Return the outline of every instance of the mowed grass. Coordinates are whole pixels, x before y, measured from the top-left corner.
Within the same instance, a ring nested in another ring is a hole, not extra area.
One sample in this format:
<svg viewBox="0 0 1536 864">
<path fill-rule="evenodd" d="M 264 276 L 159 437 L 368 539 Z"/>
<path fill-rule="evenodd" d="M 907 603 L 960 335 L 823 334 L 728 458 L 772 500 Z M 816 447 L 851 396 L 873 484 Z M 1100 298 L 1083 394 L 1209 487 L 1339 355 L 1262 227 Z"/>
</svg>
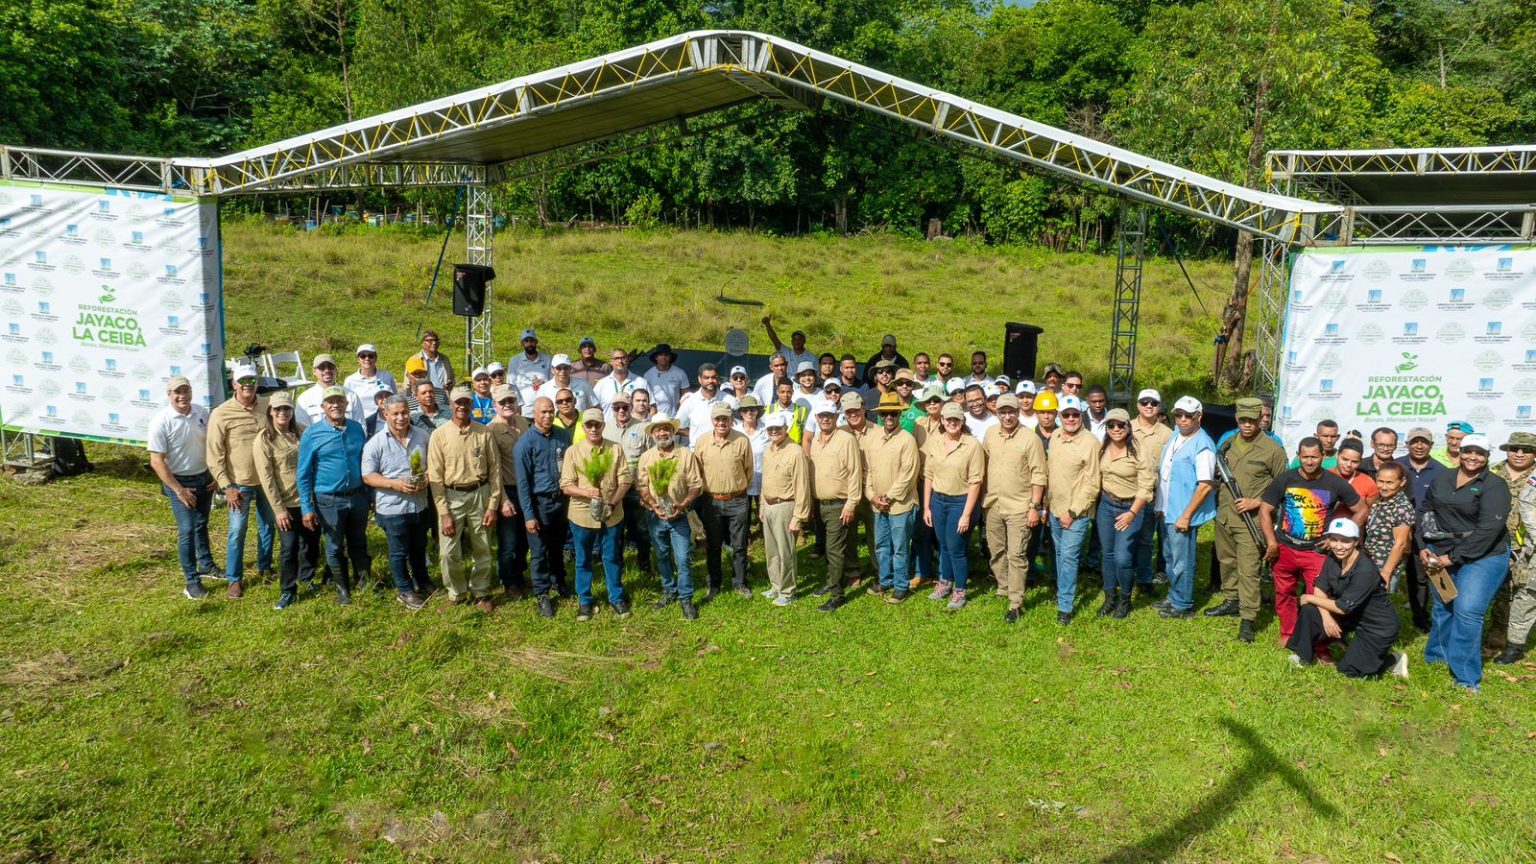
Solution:
<svg viewBox="0 0 1536 864">
<path fill-rule="evenodd" d="M 770 312 L 783 339 L 803 328 L 813 351 L 852 352 L 861 362 L 878 350 L 882 334 L 896 334 L 903 354 L 953 352 L 959 370 L 968 370 L 972 350 L 987 350 L 993 372 L 1001 371 L 1005 322 L 1016 321 L 1043 327 L 1039 367 L 1053 360 L 1105 383 L 1115 276 L 1114 257 L 880 237 L 777 238 L 743 233 L 671 232 L 578 232 L 545 234 L 525 231 L 503 233 L 495 239 L 494 315 L 496 356 L 505 363 L 525 326 L 537 328 L 544 351 L 575 355 L 579 338 L 592 335 L 604 360 L 611 347 L 644 348 L 666 341 L 676 347 L 721 350 L 728 329 L 746 329 L 753 354 L 773 351 L 759 320 Z M 358 343 L 378 344 L 383 365 L 398 377 L 420 326 L 437 328 L 457 369 L 464 361 L 464 320 L 450 313 L 452 262 L 465 260 L 462 234 L 452 237 L 429 309 L 425 298 L 442 241 L 396 233 L 339 236 L 230 221 L 224 228 L 227 335 L 233 353 L 255 340 L 275 350 L 332 351 L 346 371 Z M 1152 258 L 1144 274 L 1138 380 L 1179 392 L 1205 392 L 1230 265 L 1212 261 L 1187 264 L 1203 298 L 1198 301 L 1174 261 Z M 762 306 L 721 303 L 722 292 L 727 299 L 760 301 Z"/>
<path fill-rule="evenodd" d="M 0 482 L 0 860 L 103 861 L 1094 861 L 1532 861 L 1536 838 L 1530 767 L 1536 763 L 1536 666 L 1489 668 L 1483 694 L 1468 698 L 1419 661 L 1423 637 L 1405 633 L 1413 679 L 1350 683 L 1326 669 L 1290 670 L 1266 613 L 1257 645 L 1238 644 L 1232 619 L 1166 622 L 1141 605 L 1122 623 L 1093 617 L 1101 596 L 1088 577 L 1072 627 L 1058 627 L 1048 589 L 1032 588 L 1025 620 L 1010 628 L 976 558 L 973 604 L 954 615 L 918 596 L 895 608 L 857 592 L 836 615 L 819 615 L 808 598 L 784 610 L 730 596 L 704 606 L 696 623 L 648 607 L 658 588 L 626 568 L 637 614 L 577 624 L 569 603 L 548 623 L 526 602 L 501 605 L 492 617 L 435 603 L 416 615 L 372 591 L 344 611 L 325 593 L 276 614 L 274 583 L 254 584 L 243 601 L 181 599 L 170 513 L 139 451 L 92 446 L 99 472 L 35 488 Z M 795 318 L 840 322 L 815 344 L 870 345 L 886 328 L 921 346 L 920 332 L 988 335 L 1003 319 L 1068 322 L 1101 312 L 1042 298 L 1019 317 L 975 297 L 976 323 L 936 305 L 895 310 L 928 332 L 893 326 L 868 287 L 837 281 L 835 269 L 919 271 L 925 255 L 947 256 L 921 278 L 941 295 L 957 293 L 965 266 L 1076 273 L 1102 303 L 1113 261 L 1018 252 L 975 253 L 876 239 L 828 241 L 697 235 L 517 237 L 522 257 L 501 256 L 502 283 L 544 285 L 591 278 L 553 313 L 518 304 L 555 341 L 588 332 L 610 345 L 633 319 L 637 342 L 710 338 L 734 310 L 712 308 L 713 278 L 752 256 L 774 271 L 817 258 L 843 311 Z M 409 343 L 431 243 L 289 236 L 235 226 L 228 231 L 230 339 L 306 350 L 379 341 L 392 368 Z M 1046 352 L 1089 368 L 1102 340 L 1097 323 Z M 635 292 L 682 272 L 670 302 Z M 661 266 L 679 248 L 718 264 Z M 820 564 L 801 555 L 801 582 L 819 582 Z M 1001 290 L 1003 275 L 990 275 L 973 291 Z M 767 583 L 754 543 L 753 587 Z M 215 550 L 227 521 L 214 514 Z"/>
</svg>

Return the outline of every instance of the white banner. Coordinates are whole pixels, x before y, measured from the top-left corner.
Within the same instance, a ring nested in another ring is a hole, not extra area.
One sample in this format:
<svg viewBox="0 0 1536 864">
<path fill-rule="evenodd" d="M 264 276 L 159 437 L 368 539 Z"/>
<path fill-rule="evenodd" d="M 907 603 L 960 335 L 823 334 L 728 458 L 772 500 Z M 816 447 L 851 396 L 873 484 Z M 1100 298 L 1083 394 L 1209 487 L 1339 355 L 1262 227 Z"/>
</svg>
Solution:
<svg viewBox="0 0 1536 864">
<path fill-rule="evenodd" d="M 143 444 L 151 416 L 166 403 L 166 383 L 174 375 L 190 378 L 196 399 L 206 406 L 222 400 L 224 351 L 220 260 L 216 206 L 165 194 L 0 182 L 0 354 L 5 360 L 0 390 L 0 420 L 8 430 Z"/>
<path fill-rule="evenodd" d="M 1536 246 L 1427 246 L 1306 250 L 1294 257 L 1283 341 L 1283 359 L 1274 428 L 1291 449 L 1324 418 L 1336 419 L 1343 431 L 1358 430 L 1368 437 L 1373 429 L 1384 426 L 1398 431 L 1402 453 L 1408 429 L 1427 426 L 1441 445 L 1448 421 L 1466 421 L 1498 447 L 1511 431 L 1536 431 L 1532 410 L 1536 402 Z"/>
</svg>

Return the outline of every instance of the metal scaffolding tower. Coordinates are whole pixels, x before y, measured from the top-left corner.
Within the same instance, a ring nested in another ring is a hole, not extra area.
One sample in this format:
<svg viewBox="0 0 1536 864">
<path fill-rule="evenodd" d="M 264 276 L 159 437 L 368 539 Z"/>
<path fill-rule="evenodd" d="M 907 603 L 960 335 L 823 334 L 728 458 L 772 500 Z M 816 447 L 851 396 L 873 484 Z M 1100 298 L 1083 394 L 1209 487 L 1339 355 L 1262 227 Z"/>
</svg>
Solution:
<svg viewBox="0 0 1536 864">
<path fill-rule="evenodd" d="M 1130 405 L 1135 395 L 1134 386 L 1138 324 L 1148 216 L 1146 206 L 1134 205 L 1134 212 L 1127 213 L 1131 205 L 1121 204 L 1117 232 L 1116 289 L 1112 322 L 1112 333 L 1109 354 L 1109 400 L 1115 404 Z"/>
<path fill-rule="evenodd" d="M 491 191 L 483 184 L 470 184 L 467 189 L 466 216 L 467 254 L 466 263 L 489 266 L 493 264 L 493 236 L 494 230 Z M 493 306 L 493 283 L 486 282 L 482 315 L 466 318 L 466 374 L 475 368 L 488 365 L 495 358 L 493 342 L 494 325 Z"/>
</svg>

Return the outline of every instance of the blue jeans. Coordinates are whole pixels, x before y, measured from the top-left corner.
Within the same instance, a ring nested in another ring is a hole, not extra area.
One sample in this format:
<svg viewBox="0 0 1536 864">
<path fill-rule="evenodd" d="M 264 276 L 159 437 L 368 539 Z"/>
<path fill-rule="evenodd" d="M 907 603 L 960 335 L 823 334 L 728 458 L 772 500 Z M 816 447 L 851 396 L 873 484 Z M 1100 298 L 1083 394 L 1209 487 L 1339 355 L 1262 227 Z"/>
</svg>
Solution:
<svg viewBox="0 0 1536 864">
<path fill-rule="evenodd" d="M 1079 567 L 1079 559 L 1083 552 L 1083 542 L 1092 528 L 1093 519 L 1087 515 L 1073 519 L 1070 527 L 1064 527 L 1055 513 L 1050 515 L 1050 531 L 1055 552 L 1057 583 L 1057 611 L 1071 614 L 1073 610 Z"/>
<path fill-rule="evenodd" d="M 367 549 L 366 532 L 368 513 L 368 496 L 361 487 L 348 494 L 315 493 L 315 504 L 324 537 L 326 561 L 339 585 L 351 586 L 368 574 L 371 564 Z"/>
<path fill-rule="evenodd" d="M 524 516 L 519 512 L 509 518 L 499 516 L 496 524 L 497 536 L 497 549 L 496 556 L 498 581 L 504 589 L 513 589 L 524 585 L 528 554 L 528 542 Z M 517 502 L 516 487 L 504 485 L 503 490 L 509 501 Z"/>
<path fill-rule="evenodd" d="M 1127 596 L 1131 593 L 1135 577 L 1134 552 L 1139 533 L 1145 517 L 1145 512 L 1138 512 L 1125 531 L 1116 531 L 1115 520 L 1130 510 L 1130 506 L 1111 503 L 1106 496 L 1101 496 L 1096 516 L 1099 544 L 1103 554 L 1103 587 L 1106 594 L 1116 590 Z"/>
<path fill-rule="evenodd" d="M 575 550 L 575 589 L 580 605 L 587 606 L 593 605 L 592 586 L 594 574 L 594 558 L 599 556 L 605 572 L 608 600 L 613 605 L 625 599 L 621 578 L 622 556 L 621 538 L 623 521 L 615 525 L 597 529 L 587 528 L 572 522 L 570 528 Z"/>
<path fill-rule="evenodd" d="M 939 550 L 939 577 L 941 581 L 952 583 L 956 590 L 964 590 L 968 574 L 968 545 L 970 530 L 962 533 L 957 530 L 959 521 L 964 512 L 967 495 L 949 495 L 933 492 L 930 499 L 933 527 Z"/>
<path fill-rule="evenodd" d="M 229 582 L 239 582 L 243 575 L 243 552 L 247 531 L 249 513 L 253 500 L 256 506 L 258 522 L 258 539 L 257 570 L 269 572 L 272 568 L 274 543 L 276 529 L 275 516 L 267 499 L 259 486 L 235 485 L 242 495 L 242 503 L 239 509 L 230 511 L 226 551 L 226 576 Z"/>
<path fill-rule="evenodd" d="M 1167 564 L 1166 573 L 1169 585 L 1167 598 L 1171 607 L 1179 612 L 1193 609 L 1194 602 L 1193 591 L 1196 566 L 1198 527 L 1193 527 L 1187 532 L 1179 532 L 1172 523 L 1165 522 L 1163 527 L 1164 537 L 1164 552 Z"/>
<path fill-rule="evenodd" d="M 427 539 L 429 535 L 430 511 L 390 515 L 376 514 L 375 519 L 385 536 L 388 544 L 388 557 L 392 577 L 398 592 L 402 594 L 414 591 L 424 595 L 431 592 L 426 559 Z"/>
<path fill-rule="evenodd" d="M 899 515 L 892 515 L 876 511 L 874 515 L 875 525 L 874 541 L 879 583 L 884 588 L 905 591 L 909 589 L 911 574 L 909 550 L 916 522 L 917 509 L 913 508 Z"/>
<path fill-rule="evenodd" d="M 686 511 L 669 522 L 646 510 L 648 517 L 648 533 L 664 595 L 675 596 L 680 600 L 691 600 L 694 592 L 691 571 L 692 534 Z"/>
<path fill-rule="evenodd" d="M 1134 549 L 1135 561 L 1134 569 L 1136 585 L 1150 586 L 1154 584 L 1154 573 L 1159 569 L 1166 574 L 1166 560 L 1161 568 L 1155 568 L 1156 560 L 1161 557 L 1161 548 L 1157 541 L 1159 535 L 1166 539 L 1167 526 L 1159 514 L 1144 512 Z"/>
<path fill-rule="evenodd" d="M 1482 677 L 1482 654 L 1484 617 L 1495 595 L 1507 576 L 1509 560 L 1507 550 L 1450 568 L 1449 573 L 1459 594 L 1447 605 L 1431 587 L 1431 629 L 1426 639 L 1424 658 L 1427 663 L 1447 663 L 1455 681 L 1462 686 L 1477 689 Z"/>
<path fill-rule="evenodd" d="M 216 571 L 211 555 L 208 527 L 213 492 L 208 487 L 212 482 L 211 475 L 206 471 L 198 475 L 174 475 L 179 485 L 189 488 L 196 494 L 195 507 L 188 509 L 176 496 L 169 487 L 162 486 L 162 491 L 169 500 L 178 531 L 177 547 L 179 560 L 186 582 L 191 583 L 198 581 L 200 573 Z"/>
</svg>

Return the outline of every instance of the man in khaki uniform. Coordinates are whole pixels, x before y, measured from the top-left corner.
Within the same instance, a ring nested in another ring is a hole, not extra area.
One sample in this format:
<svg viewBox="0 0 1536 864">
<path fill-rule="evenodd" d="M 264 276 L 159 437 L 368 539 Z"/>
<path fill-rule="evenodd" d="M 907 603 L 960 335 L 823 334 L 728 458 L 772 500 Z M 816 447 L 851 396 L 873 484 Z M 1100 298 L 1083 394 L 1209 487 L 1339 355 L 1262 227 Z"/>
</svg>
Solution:
<svg viewBox="0 0 1536 864">
<path fill-rule="evenodd" d="M 1099 467 L 1100 443 L 1084 426 L 1085 403 L 1076 395 L 1060 397 L 1058 411 L 1059 427 L 1053 431 L 1048 452 L 1048 506 L 1052 539 L 1057 564 L 1057 603 L 1059 623 L 1066 625 L 1072 621 L 1080 558 L 1095 513 L 1101 482 Z"/>
<path fill-rule="evenodd" d="M 206 454 L 209 469 L 225 499 L 229 515 L 225 568 L 231 599 L 243 597 L 243 554 L 250 511 L 254 503 L 258 520 L 258 543 L 257 560 L 259 576 L 264 579 L 271 577 L 276 521 L 271 505 L 262 489 L 255 465 L 254 446 L 259 431 L 265 423 L 266 400 L 258 399 L 256 369 L 242 361 L 233 368 L 234 397 L 213 409 L 208 420 Z"/>
<path fill-rule="evenodd" d="M 1047 483 L 1046 453 L 1039 437 L 1020 423 L 1020 402 L 1014 394 L 1004 393 L 997 398 L 998 425 L 988 432 L 981 446 L 987 458 L 987 483 L 984 500 L 987 544 L 991 555 L 991 568 L 1000 595 L 1007 595 L 1009 604 L 1004 621 L 1014 624 L 1020 617 L 1025 595 L 1029 565 L 1028 550 L 1032 534 L 1041 524 L 1042 505 Z"/>
<path fill-rule="evenodd" d="M 792 603 L 797 585 L 796 542 L 803 526 L 810 522 L 811 513 L 810 465 L 801 447 L 790 439 L 789 431 L 795 422 L 792 412 L 782 411 L 768 415 L 763 422 L 770 441 L 763 454 L 761 500 L 761 514 L 767 571 L 771 587 L 765 593 L 777 607 Z"/>
<path fill-rule="evenodd" d="M 889 603 L 901 603 L 909 593 L 912 568 L 909 554 L 917 522 L 917 483 L 922 467 L 916 438 L 901 427 L 901 417 L 905 408 L 899 395 L 893 391 L 883 393 L 876 411 L 880 419 L 881 430 L 865 435 L 863 447 L 866 471 L 865 496 L 874 514 L 875 527 L 874 536 L 878 579 L 869 589 L 872 594 L 886 594 Z"/>
<path fill-rule="evenodd" d="M 1242 497 L 1234 499 L 1225 482 L 1217 483 L 1218 508 L 1215 520 L 1215 550 L 1223 573 L 1222 588 L 1224 602 L 1205 611 L 1205 615 L 1214 617 L 1240 615 L 1239 640 L 1250 643 L 1254 640 L 1260 603 L 1260 581 L 1264 552 L 1252 535 L 1243 514 L 1248 514 L 1257 522 L 1261 505 L 1260 497 L 1276 478 L 1287 470 L 1288 460 L 1283 447 L 1264 433 L 1262 422 L 1263 403 L 1258 398 L 1237 399 L 1235 405 L 1238 433 L 1218 448 L 1218 455 L 1230 468 Z"/>
<path fill-rule="evenodd" d="M 497 530 L 496 570 L 498 582 L 509 599 L 526 594 L 527 535 L 523 517 L 518 508 L 516 480 L 515 444 L 528 423 L 520 411 L 518 389 L 503 383 L 492 388 L 491 394 L 496 416 L 486 426 L 496 444 L 500 463 L 500 481 L 502 493 Z"/>
<path fill-rule="evenodd" d="M 639 500 L 647 512 L 651 544 L 654 549 L 663 592 L 654 608 L 661 609 L 678 601 L 685 621 L 697 619 L 697 610 L 692 601 L 694 589 L 691 569 L 692 533 L 687 516 L 689 509 L 704 490 L 702 471 L 697 454 L 677 444 L 679 423 L 663 414 L 655 417 L 645 427 L 646 436 L 655 444 L 639 456 L 635 474 L 635 485 Z M 657 472 L 665 463 L 672 463 L 671 476 L 664 491 L 658 484 Z"/>
<path fill-rule="evenodd" d="M 698 511 L 705 531 L 708 578 L 707 599 L 719 595 L 723 583 L 722 548 L 729 541 L 733 557 L 733 584 L 736 594 L 750 601 L 752 593 L 747 583 L 750 510 L 747 492 L 754 475 L 754 460 L 749 439 L 740 432 L 733 429 L 733 410 L 729 404 L 720 401 L 710 408 L 711 434 L 690 443 L 701 462 L 704 490 L 698 499 Z"/>
<path fill-rule="evenodd" d="M 495 524 L 501 506 L 502 478 L 499 447 L 487 427 L 472 421 L 473 390 L 462 385 L 451 391 L 452 420 L 433 431 L 429 442 L 428 479 L 439 518 L 439 554 L 450 603 L 459 603 L 466 593 L 471 593 L 478 608 L 487 614 L 494 610 L 490 597 L 493 562 L 490 546 L 490 530 Z M 472 560 L 472 569 L 466 586 L 463 557 L 467 544 Z"/>
<path fill-rule="evenodd" d="M 1138 451 L 1148 453 L 1158 461 L 1173 431 L 1165 420 L 1159 390 L 1145 389 L 1138 394 L 1136 413 L 1129 425 Z M 1135 582 L 1138 590 L 1145 594 L 1152 593 L 1159 575 L 1165 571 L 1161 561 L 1164 519 L 1161 513 L 1148 512 L 1143 519 L 1134 550 L 1135 566 Z"/>
<path fill-rule="evenodd" d="M 817 609 L 824 612 L 833 612 L 841 605 L 845 584 L 844 556 L 850 527 L 857 517 L 859 505 L 863 498 L 864 480 L 863 460 L 856 439 L 845 430 L 837 427 L 837 409 L 829 402 L 822 402 L 816 408 L 817 431 L 809 444 L 808 453 L 812 468 L 812 493 L 817 499 L 820 515 L 825 526 L 827 574 L 824 586 L 815 593 L 829 598 Z"/>
<path fill-rule="evenodd" d="M 849 526 L 848 539 L 845 554 L 845 570 L 849 575 L 851 583 L 856 583 L 864 578 L 859 552 L 860 542 L 856 535 L 859 525 L 863 528 L 862 545 L 866 548 L 872 570 L 878 575 L 878 565 L 875 554 L 875 524 L 874 511 L 869 500 L 865 498 L 860 502 L 855 523 Z M 866 458 L 866 475 L 867 471 L 867 449 L 879 431 L 869 421 L 864 398 L 859 392 L 848 391 L 842 394 L 838 402 L 842 412 L 843 429 L 853 437 L 858 445 L 861 456 Z M 879 594 L 879 590 L 871 590 L 875 594 Z M 878 577 L 874 583 L 878 587 Z"/>
<path fill-rule="evenodd" d="M 633 483 L 633 475 L 620 447 L 604 438 L 605 421 L 602 408 L 585 409 L 581 416 L 582 435 L 566 450 L 562 462 L 560 485 L 562 492 L 570 498 L 569 516 L 575 552 L 575 587 L 579 604 L 577 621 L 590 621 L 594 611 L 592 584 L 594 576 L 594 556 L 600 556 L 604 571 L 609 604 L 619 618 L 627 618 L 631 613 L 621 580 L 622 560 L 621 536 L 624 519 L 624 498 Z M 594 484 L 592 462 L 595 458 L 607 460 L 610 464 Z"/>
</svg>

